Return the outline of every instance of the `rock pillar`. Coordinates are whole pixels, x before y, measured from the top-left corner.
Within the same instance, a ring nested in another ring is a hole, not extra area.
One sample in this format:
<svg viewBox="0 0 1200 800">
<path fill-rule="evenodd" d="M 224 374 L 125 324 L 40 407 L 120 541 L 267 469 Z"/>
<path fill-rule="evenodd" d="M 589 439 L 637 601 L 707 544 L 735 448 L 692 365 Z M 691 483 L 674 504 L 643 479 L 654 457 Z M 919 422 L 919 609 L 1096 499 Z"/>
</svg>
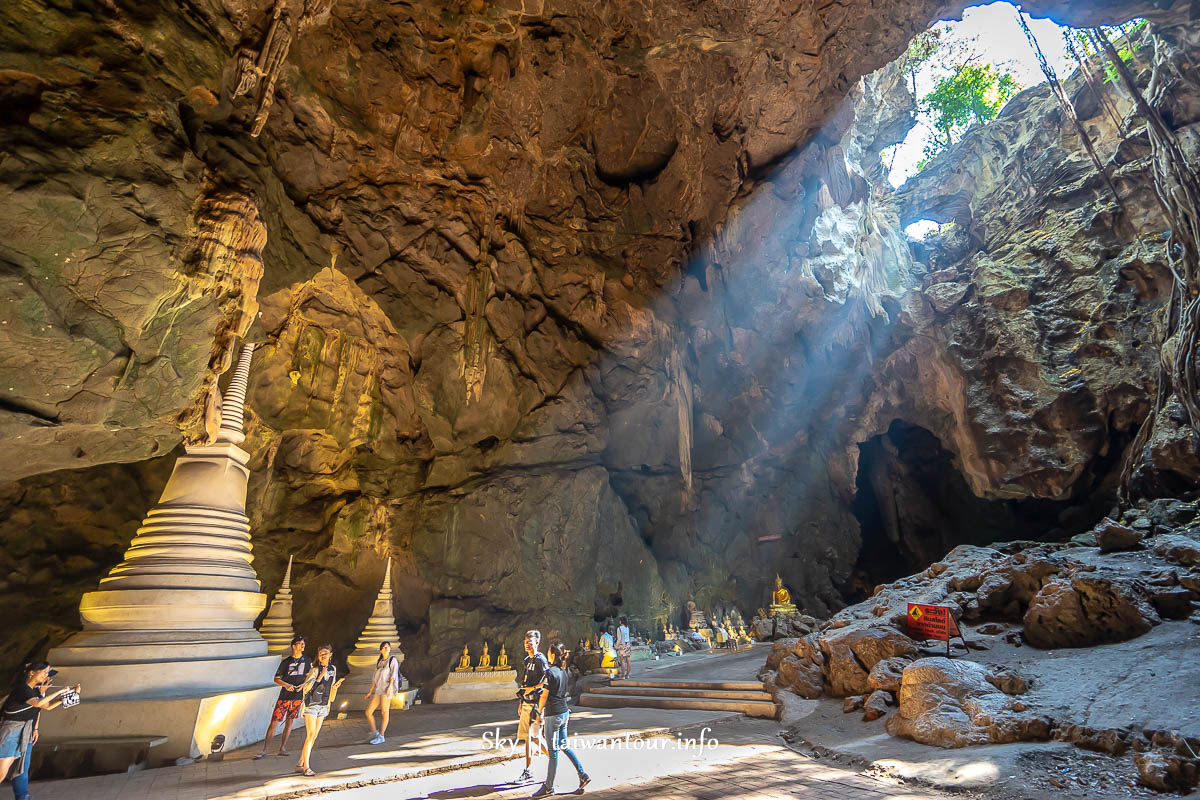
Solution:
<svg viewBox="0 0 1200 800">
<path fill-rule="evenodd" d="M 56 730 L 49 735 L 88 736 L 166 734 L 170 741 L 153 755 L 166 758 L 207 753 L 213 736 L 224 733 L 229 749 L 262 737 L 274 692 L 272 679 L 279 657 L 267 654 L 267 643 L 253 627 L 266 602 L 253 568 L 248 517 L 245 510 L 249 454 L 242 449 L 244 404 L 253 344 L 243 348 L 222 405 L 222 420 L 216 443 L 188 447 L 177 463 L 159 501 L 148 513 L 123 558 L 79 604 L 83 630 L 49 653 L 49 658 L 64 674 L 60 680 L 82 683 L 84 702 L 78 708 L 45 718 Z"/>
</svg>

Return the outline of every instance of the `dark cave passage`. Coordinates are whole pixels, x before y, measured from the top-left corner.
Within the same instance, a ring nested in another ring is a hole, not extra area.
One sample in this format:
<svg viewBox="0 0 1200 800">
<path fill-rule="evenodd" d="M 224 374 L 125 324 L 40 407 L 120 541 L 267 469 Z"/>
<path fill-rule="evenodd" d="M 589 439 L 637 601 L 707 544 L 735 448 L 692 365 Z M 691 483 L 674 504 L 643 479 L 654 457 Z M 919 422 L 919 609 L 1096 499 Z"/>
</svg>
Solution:
<svg viewBox="0 0 1200 800">
<path fill-rule="evenodd" d="M 875 586 L 922 570 L 960 544 L 984 545 L 1011 540 L 1064 540 L 1091 527 L 1111 504 L 1102 492 L 1092 492 L 1086 501 L 1030 499 L 1014 500 L 987 500 L 974 495 L 954 462 L 954 457 L 930 431 L 895 419 L 886 433 L 860 444 L 859 470 L 856 480 L 857 493 L 852 509 L 860 524 L 862 545 L 854 573 L 842 590 L 850 603 L 869 597 Z"/>
</svg>

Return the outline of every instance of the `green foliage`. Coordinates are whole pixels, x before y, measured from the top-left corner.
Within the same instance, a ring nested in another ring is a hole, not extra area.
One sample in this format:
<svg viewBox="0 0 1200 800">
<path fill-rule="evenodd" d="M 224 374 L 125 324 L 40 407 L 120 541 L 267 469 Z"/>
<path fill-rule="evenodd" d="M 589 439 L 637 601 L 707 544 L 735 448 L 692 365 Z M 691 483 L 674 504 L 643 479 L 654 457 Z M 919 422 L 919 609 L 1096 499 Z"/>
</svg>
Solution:
<svg viewBox="0 0 1200 800">
<path fill-rule="evenodd" d="M 989 64 L 966 63 L 959 66 L 953 73 L 938 80 L 931 91 L 921 100 L 921 111 L 927 116 L 934 135 L 926 145 L 924 153 L 925 159 L 917 166 L 922 167 L 929 160 L 958 140 L 973 123 L 985 123 L 995 118 L 1004 104 L 1021 89 L 1014 76 Z"/>
<path fill-rule="evenodd" d="M 1099 59 L 1105 75 L 1104 83 L 1114 82 L 1117 78 L 1116 69 L 1111 60 L 1106 57 L 1091 31 L 1084 29 L 1069 29 L 1062 32 L 1068 47 L 1077 57 L 1081 56 L 1090 61 Z M 1117 26 L 1107 26 L 1100 29 L 1112 43 L 1122 61 L 1128 63 L 1140 49 L 1142 42 L 1135 35 L 1147 25 L 1146 19 L 1136 19 Z"/>
</svg>

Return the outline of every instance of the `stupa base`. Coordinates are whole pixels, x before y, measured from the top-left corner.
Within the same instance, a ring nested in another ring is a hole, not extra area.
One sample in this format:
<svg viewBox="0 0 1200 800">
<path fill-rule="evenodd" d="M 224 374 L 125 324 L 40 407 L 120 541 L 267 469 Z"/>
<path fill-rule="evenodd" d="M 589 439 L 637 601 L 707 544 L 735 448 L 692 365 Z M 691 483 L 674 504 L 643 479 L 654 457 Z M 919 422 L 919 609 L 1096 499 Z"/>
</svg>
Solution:
<svg viewBox="0 0 1200 800">
<path fill-rule="evenodd" d="M 446 704 L 513 700 L 515 704 L 517 687 L 515 670 L 492 671 L 451 672 L 444 684 L 435 690 L 432 700 L 433 704 Z"/>
<path fill-rule="evenodd" d="M 363 672 L 350 675 L 339 691 L 338 711 L 364 711 L 368 704 L 366 696 L 372 685 L 373 673 Z M 403 682 L 401 691 L 394 694 L 391 699 L 390 706 L 391 710 L 398 711 L 406 710 L 412 707 L 417 693 L 416 689 L 408 687 L 407 680 Z M 340 708 L 343 702 L 347 703 L 345 708 Z"/>
<path fill-rule="evenodd" d="M 168 737 L 167 743 L 151 750 L 152 767 L 172 762 L 181 757 L 195 758 L 210 753 L 213 740 L 217 735 L 225 735 L 224 752 L 262 740 L 279 692 L 277 685 L 255 689 L 181 697 L 139 700 L 88 701 L 85 694 L 83 703 L 75 707 L 43 715 L 40 723 L 42 736 L 55 738 L 129 737 L 159 735 Z"/>
</svg>

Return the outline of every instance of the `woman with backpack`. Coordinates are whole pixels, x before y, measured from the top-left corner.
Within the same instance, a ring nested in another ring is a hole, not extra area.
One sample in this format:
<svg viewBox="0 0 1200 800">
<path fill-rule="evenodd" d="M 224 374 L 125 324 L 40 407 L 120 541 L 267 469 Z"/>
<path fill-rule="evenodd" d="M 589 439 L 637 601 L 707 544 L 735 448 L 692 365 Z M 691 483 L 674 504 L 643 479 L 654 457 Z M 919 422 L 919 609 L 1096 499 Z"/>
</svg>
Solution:
<svg viewBox="0 0 1200 800">
<path fill-rule="evenodd" d="M 384 744 L 386 731 L 389 723 L 391 699 L 399 689 L 400 682 L 399 661 L 396 657 L 390 655 L 391 642 L 383 642 L 380 646 L 380 653 L 370 690 L 364 698 L 369 702 L 364 712 L 371 729 L 371 737 L 369 744 Z M 374 713 L 376 707 L 380 708 L 381 716 L 380 726 L 376 728 Z"/>
</svg>

